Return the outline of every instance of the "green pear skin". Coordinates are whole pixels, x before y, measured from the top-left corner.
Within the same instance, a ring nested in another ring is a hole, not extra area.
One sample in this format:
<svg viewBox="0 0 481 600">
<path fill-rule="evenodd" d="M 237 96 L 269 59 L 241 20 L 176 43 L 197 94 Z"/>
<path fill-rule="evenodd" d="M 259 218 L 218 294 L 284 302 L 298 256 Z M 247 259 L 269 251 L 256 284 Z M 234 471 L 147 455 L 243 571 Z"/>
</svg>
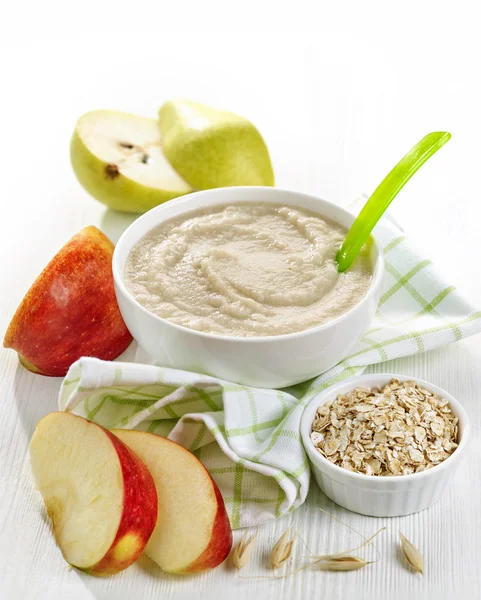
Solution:
<svg viewBox="0 0 481 600">
<path fill-rule="evenodd" d="M 116 111 L 99 111 L 88 112 L 79 119 L 71 140 L 70 151 L 71 162 L 74 172 L 82 186 L 96 199 L 114 210 L 132 213 L 143 213 L 160 204 L 192 191 L 190 187 L 177 175 L 162 154 L 158 124 L 155 120 Z M 129 133 L 132 128 L 132 138 L 141 137 L 147 129 L 150 147 L 145 151 L 153 155 L 153 164 L 142 165 L 140 156 L 144 156 L 136 149 L 143 147 L 137 138 L 131 145 Z M 120 151 L 132 154 L 123 157 L 116 147 L 119 143 L 129 146 L 135 146 L 133 150 L 126 150 L 121 146 Z M 127 128 L 121 127 L 120 135 L 117 140 L 116 129 L 119 123 L 127 123 Z M 95 129 L 96 122 L 100 123 L 99 132 Z M 99 152 L 95 152 L 95 145 L 100 145 Z M 90 129 L 85 135 L 86 122 Z M 109 126 L 113 127 L 113 131 L 109 132 Z M 112 151 L 110 145 L 115 146 Z"/>
<path fill-rule="evenodd" d="M 219 187 L 251 185 L 274 186 L 274 173 L 266 144 L 258 131 L 251 122 L 244 118 L 228 112 L 220 111 L 198 103 L 180 99 L 167 101 L 159 110 L 159 123 L 162 135 L 164 153 L 170 163 L 188 184 L 199 190 Z"/>
</svg>

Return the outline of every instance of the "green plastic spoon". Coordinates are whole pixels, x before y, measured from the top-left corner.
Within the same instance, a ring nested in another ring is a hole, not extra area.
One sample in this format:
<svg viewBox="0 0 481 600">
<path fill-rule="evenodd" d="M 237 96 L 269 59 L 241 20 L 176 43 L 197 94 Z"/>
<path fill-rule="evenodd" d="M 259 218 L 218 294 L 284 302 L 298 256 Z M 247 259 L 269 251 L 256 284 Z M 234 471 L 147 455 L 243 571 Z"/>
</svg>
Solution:
<svg viewBox="0 0 481 600">
<path fill-rule="evenodd" d="M 350 267 L 364 244 L 367 240 L 372 230 L 398 193 L 423 164 L 452 137 L 449 132 L 432 132 L 423 137 L 396 165 L 379 185 L 370 197 L 352 225 L 336 257 L 339 272 L 343 272 Z"/>
</svg>

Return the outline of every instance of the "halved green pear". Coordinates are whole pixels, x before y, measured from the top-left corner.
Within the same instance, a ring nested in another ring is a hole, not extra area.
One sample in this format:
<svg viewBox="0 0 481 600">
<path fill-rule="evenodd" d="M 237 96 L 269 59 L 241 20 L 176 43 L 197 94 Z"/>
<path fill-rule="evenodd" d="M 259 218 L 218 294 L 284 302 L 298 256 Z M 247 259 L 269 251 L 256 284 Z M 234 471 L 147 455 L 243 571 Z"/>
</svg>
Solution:
<svg viewBox="0 0 481 600">
<path fill-rule="evenodd" d="M 220 111 L 198 103 L 180 99 L 166 102 L 159 110 L 159 123 L 161 131 L 165 156 L 180 175 L 195 189 L 205 189 L 228 186 L 255 185 L 273 186 L 274 182 L 273 168 L 265 142 L 253 124 L 244 118 L 228 112 Z"/>
<path fill-rule="evenodd" d="M 124 212 L 142 213 L 166 201 L 190 192 L 191 188 L 171 166 L 163 154 L 161 135 L 157 121 L 143 117 L 117 111 L 97 110 L 85 114 L 78 120 L 71 142 L 71 161 L 76 176 L 85 189 L 95 198 L 111 208 Z"/>
</svg>

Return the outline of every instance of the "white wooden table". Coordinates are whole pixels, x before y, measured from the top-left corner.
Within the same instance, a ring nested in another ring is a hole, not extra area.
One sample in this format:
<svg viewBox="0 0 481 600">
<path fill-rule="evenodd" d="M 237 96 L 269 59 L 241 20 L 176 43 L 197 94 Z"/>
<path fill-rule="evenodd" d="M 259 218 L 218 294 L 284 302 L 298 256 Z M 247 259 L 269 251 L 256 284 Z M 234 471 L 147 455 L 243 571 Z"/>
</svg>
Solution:
<svg viewBox="0 0 481 600">
<path fill-rule="evenodd" d="M 396 11 L 384 15 L 391 24 L 400 24 L 399 34 L 391 27 L 381 36 L 357 23 L 341 34 L 324 30 L 306 35 L 246 36 L 190 36 L 180 44 L 178 35 L 129 34 L 119 42 L 119 36 L 82 31 L 91 13 L 81 13 L 77 27 L 65 32 L 62 41 L 54 36 L 40 38 L 45 20 L 32 25 L 23 38 L 13 32 L 0 38 L 4 91 L 0 99 L 1 214 L 0 223 L 1 288 L 0 329 L 2 336 L 18 303 L 38 273 L 63 243 L 83 226 L 95 223 L 115 241 L 131 218 L 108 211 L 81 190 L 70 169 L 68 147 L 76 117 L 92 108 L 116 108 L 155 117 L 158 106 L 169 96 L 183 96 L 230 109 L 250 117 L 259 126 L 270 147 L 279 186 L 314 193 L 337 202 L 347 201 L 361 191 L 368 192 L 414 142 L 431 130 L 448 129 L 453 139 L 416 177 L 399 196 L 392 211 L 425 252 L 441 266 L 446 276 L 481 307 L 481 286 L 479 270 L 481 203 L 479 197 L 481 98 L 478 87 L 480 48 L 473 18 L 454 7 L 451 12 L 436 11 L 436 27 L 427 11 L 417 18 L 407 34 L 402 28 L 411 20 Z M 228 565 L 202 575 L 181 578 L 166 575 L 145 557 L 125 572 L 107 579 L 97 579 L 68 568 L 55 544 L 31 478 L 27 445 L 37 420 L 55 408 L 60 380 L 33 375 L 20 367 L 13 351 L 0 351 L 0 600 L 57 599 L 203 598 L 350 599 L 481 597 L 481 436 L 481 338 L 477 336 L 461 343 L 375 368 L 419 376 L 451 391 L 467 408 L 473 424 L 472 459 L 464 462 L 444 499 L 429 511 L 403 518 L 377 519 L 359 516 L 334 506 L 313 485 L 307 503 L 293 514 L 260 528 L 259 547 L 245 576 L 263 573 L 269 549 L 288 525 L 292 525 L 313 550 L 324 553 L 356 546 L 358 537 L 316 510 L 325 508 L 367 536 L 386 525 L 377 542 L 381 562 L 351 574 L 307 571 L 281 581 L 238 578 Z M 427 563 L 424 577 L 414 575 L 400 562 L 397 541 L 399 528 L 421 548 Z M 435 42 L 447 28 L 452 32 L 439 48 Z M 152 13 L 148 19 L 159 20 L 161 15 Z M 297 557 L 305 553 L 299 542 Z"/>
</svg>

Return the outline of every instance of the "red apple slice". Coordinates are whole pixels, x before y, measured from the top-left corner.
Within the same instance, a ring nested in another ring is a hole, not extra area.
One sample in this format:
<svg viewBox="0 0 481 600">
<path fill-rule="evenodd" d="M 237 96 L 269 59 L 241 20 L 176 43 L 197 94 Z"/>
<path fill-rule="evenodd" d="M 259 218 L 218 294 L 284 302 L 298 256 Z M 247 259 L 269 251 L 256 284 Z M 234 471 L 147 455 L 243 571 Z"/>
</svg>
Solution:
<svg viewBox="0 0 481 600">
<path fill-rule="evenodd" d="M 90 226 L 81 230 L 59 251 L 35 281 L 19 306 L 10 324 L 4 339 L 4 346 L 16 350 L 23 366 L 34 372 L 51 376 L 64 376 L 73 362 L 82 356 L 92 356 L 106 360 L 112 360 L 123 352 L 132 341 L 132 337 L 125 325 L 118 307 L 113 284 L 112 265 L 113 245 L 107 237 L 95 227 Z"/>
<path fill-rule="evenodd" d="M 175 573 L 191 573 L 212 568 L 223 562 L 230 552 L 232 544 L 232 532 L 221 494 L 217 486 L 201 462 L 190 452 L 178 444 L 157 435 L 138 431 L 122 430 L 112 430 L 115 434 L 137 454 L 147 466 L 153 477 L 156 486 L 158 499 L 158 521 L 151 538 L 144 552 L 165 571 Z"/>
<path fill-rule="evenodd" d="M 46 416 L 38 423 L 30 444 L 30 455 L 33 474 L 38 489 L 42 495 L 53 526 L 54 535 L 66 561 L 77 568 L 96 575 L 106 575 L 115 573 L 126 568 L 140 556 L 154 529 L 157 517 L 157 497 L 154 482 L 147 468 L 137 456 L 115 436 L 103 428 L 85 419 L 68 413 L 54 412 Z"/>
</svg>

